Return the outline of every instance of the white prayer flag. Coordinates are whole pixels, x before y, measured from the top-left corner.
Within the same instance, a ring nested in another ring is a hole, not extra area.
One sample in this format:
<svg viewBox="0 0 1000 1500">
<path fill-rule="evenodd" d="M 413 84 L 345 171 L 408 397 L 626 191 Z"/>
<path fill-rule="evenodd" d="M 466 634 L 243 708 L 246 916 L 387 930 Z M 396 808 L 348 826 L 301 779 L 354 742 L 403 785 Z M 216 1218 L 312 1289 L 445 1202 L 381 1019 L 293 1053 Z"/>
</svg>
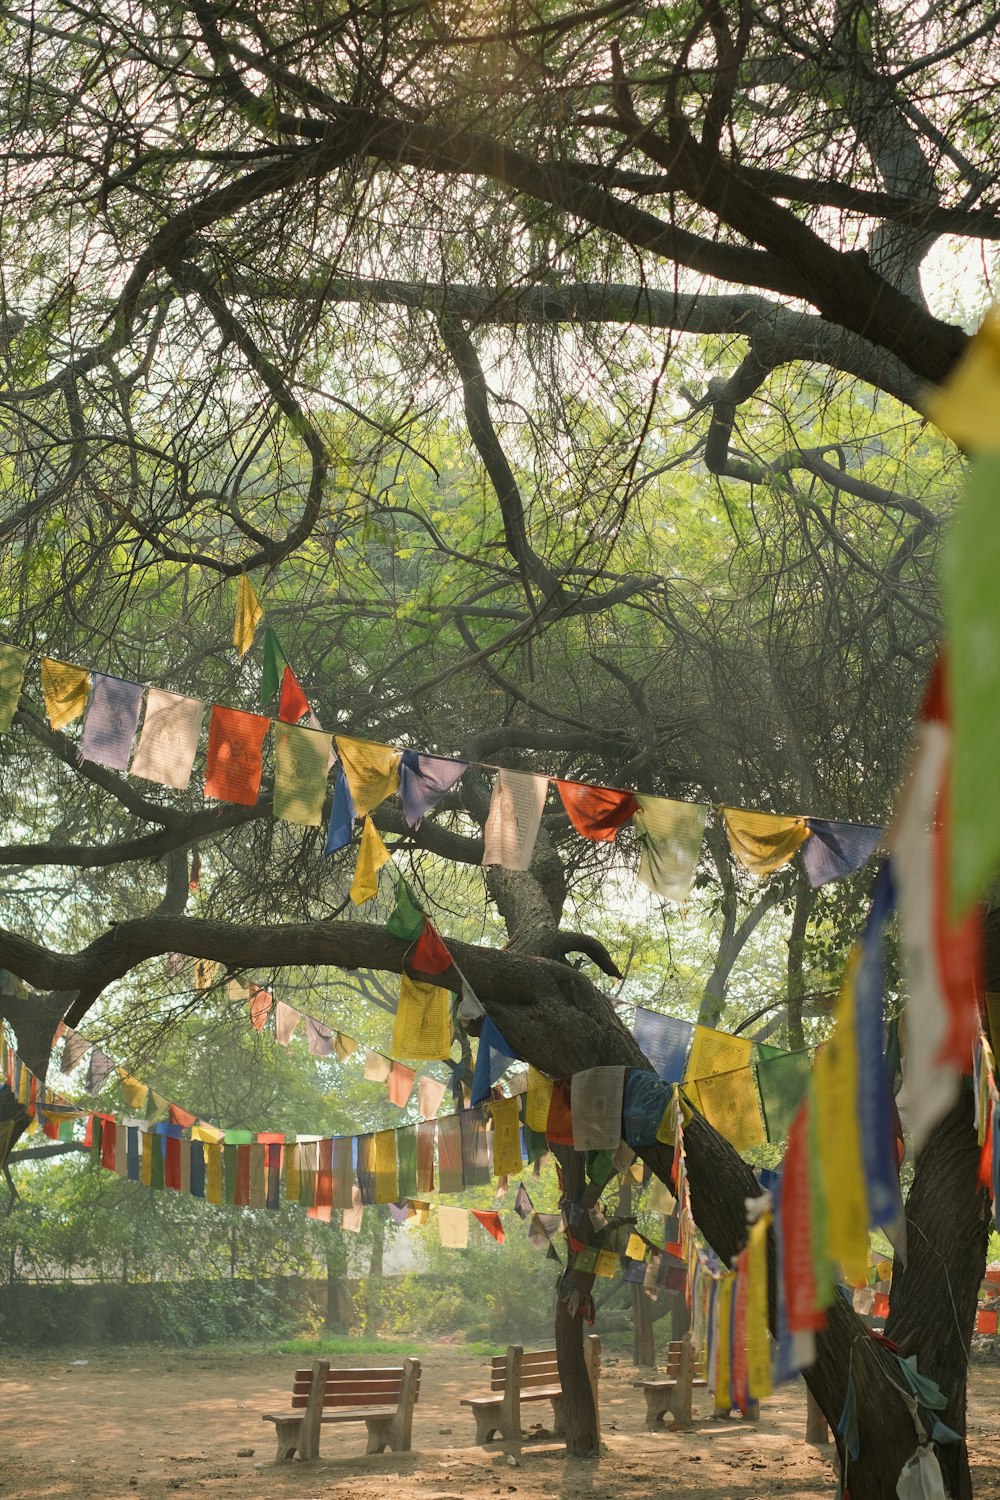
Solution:
<svg viewBox="0 0 1000 1500">
<path fill-rule="evenodd" d="M 95 672 L 91 674 L 91 691 L 84 717 L 79 753 L 81 759 L 121 771 L 127 767 L 137 727 L 142 701 L 142 687 L 137 683 Z"/>
<path fill-rule="evenodd" d="M 178 790 L 184 790 L 189 784 L 205 709 L 203 702 L 174 694 L 155 687 L 148 689 L 145 715 L 139 741 L 131 768 L 132 774 Z"/>
<path fill-rule="evenodd" d="M 378 1052 L 368 1049 L 366 1053 L 364 1071 L 364 1078 L 369 1081 L 384 1082 L 389 1078 L 390 1060 Z"/>
<path fill-rule="evenodd" d="M 301 1018 L 301 1013 L 293 1007 L 283 1002 L 277 1001 L 274 1010 L 276 1043 L 283 1046 L 288 1046 L 293 1036 Z"/>
<path fill-rule="evenodd" d="M 499 865 L 508 869 L 525 870 L 529 868 L 539 828 L 548 786 L 547 778 L 532 774 L 502 769 L 498 772 L 484 833 L 484 847 L 483 865 Z"/>
<path fill-rule="evenodd" d="M 624 1068 L 621 1064 L 597 1067 L 573 1073 L 571 1083 L 571 1108 L 574 1149 L 579 1151 L 594 1150 L 616 1150 L 621 1141 L 624 1077 Z"/>
<path fill-rule="evenodd" d="M 461 1208 L 440 1205 L 438 1209 L 440 1242 L 443 1248 L 465 1249 L 468 1245 L 469 1220 L 468 1211 Z"/>
</svg>

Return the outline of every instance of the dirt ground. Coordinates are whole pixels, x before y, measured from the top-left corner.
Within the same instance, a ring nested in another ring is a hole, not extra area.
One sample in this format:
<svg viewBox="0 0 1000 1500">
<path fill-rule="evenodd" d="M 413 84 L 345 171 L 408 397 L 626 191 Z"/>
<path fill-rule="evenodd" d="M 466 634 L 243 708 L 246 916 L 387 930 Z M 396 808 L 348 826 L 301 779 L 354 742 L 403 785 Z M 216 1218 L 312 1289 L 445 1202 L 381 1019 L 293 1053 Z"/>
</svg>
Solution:
<svg viewBox="0 0 1000 1500">
<path fill-rule="evenodd" d="M 600 1385 L 605 1452 L 599 1460 L 573 1460 L 547 1436 L 525 1441 L 514 1465 L 502 1444 L 474 1445 L 474 1422 L 459 1397 L 482 1391 L 485 1361 L 441 1344 L 422 1355 L 422 1387 L 414 1421 L 413 1452 L 366 1457 L 364 1424 L 323 1428 L 321 1458 L 311 1463 L 274 1464 L 274 1428 L 259 1419 L 262 1411 L 286 1409 L 295 1356 L 130 1350 L 85 1352 L 88 1364 L 72 1364 L 69 1356 L 0 1354 L 0 1396 L 6 1417 L 0 1461 L 0 1499 L 172 1500 L 176 1494 L 251 1500 L 464 1500 L 468 1497 L 516 1496 L 520 1500 L 648 1500 L 665 1495 L 713 1500 L 781 1496 L 794 1500 L 833 1495 L 832 1448 L 811 1448 L 803 1442 L 805 1403 L 802 1385 L 784 1387 L 763 1405 L 759 1422 L 711 1421 L 705 1392 L 696 1390 L 695 1425 L 683 1433 L 644 1430 L 642 1395 L 631 1384 L 635 1371 L 624 1359 L 605 1354 Z M 977 1497 L 1000 1500 L 1000 1366 L 973 1368 L 970 1392 L 970 1437 Z M 551 1407 L 539 1404 L 523 1408 L 524 1423 L 551 1421 Z M 337 1363 L 395 1363 L 368 1358 Z"/>
</svg>

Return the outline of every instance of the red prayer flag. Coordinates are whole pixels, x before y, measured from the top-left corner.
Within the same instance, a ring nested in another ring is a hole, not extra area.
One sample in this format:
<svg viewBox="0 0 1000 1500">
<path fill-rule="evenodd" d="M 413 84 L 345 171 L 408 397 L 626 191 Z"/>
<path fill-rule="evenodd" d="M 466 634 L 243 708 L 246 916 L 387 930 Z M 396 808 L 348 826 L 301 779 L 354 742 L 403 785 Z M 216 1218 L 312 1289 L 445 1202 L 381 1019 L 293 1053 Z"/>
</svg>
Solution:
<svg viewBox="0 0 1000 1500">
<path fill-rule="evenodd" d="M 415 1070 L 409 1068 L 404 1065 L 394 1061 L 390 1066 L 387 1088 L 389 1101 L 399 1107 L 405 1106 L 409 1099 L 411 1094 L 416 1075 Z"/>
<path fill-rule="evenodd" d="M 111 1118 L 102 1116 L 101 1157 L 101 1166 L 110 1170 L 115 1170 L 116 1164 L 116 1145 L 117 1131 L 116 1122 Z"/>
<path fill-rule="evenodd" d="M 890 1301 L 888 1294 L 884 1293 L 876 1293 L 874 1299 L 872 1311 L 872 1316 L 877 1319 L 883 1320 L 888 1316 Z"/>
<path fill-rule="evenodd" d="M 168 1117 L 171 1122 L 183 1128 L 189 1128 L 195 1124 L 197 1117 L 174 1103 L 170 1103 L 168 1107 Z"/>
<path fill-rule="evenodd" d="M 273 994 L 269 991 L 251 985 L 251 993 L 249 1003 L 251 1022 L 255 1030 L 261 1031 L 265 1025 L 273 1004 Z"/>
<path fill-rule="evenodd" d="M 279 706 L 279 719 L 285 722 L 296 723 L 309 711 L 310 705 L 292 669 L 286 665 L 283 673 Z"/>
<path fill-rule="evenodd" d="M 268 718 L 215 704 L 210 721 L 204 792 L 206 796 L 222 801 L 252 806 L 257 801 L 262 774 L 262 746 L 271 723 Z"/>
<path fill-rule="evenodd" d="M 569 1145 L 573 1145 L 573 1135 L 571 1101 L 571 1084 L 569 1079 L 554 1081 L 550 1102 L 545 1134 L 549 1143 Z"/>
<path fill-rule="evenodd" d="M 85 1131 L 83 1141 L 84 1147 L 89 1149 L 93 1147 L 93 1138 L 95 1115 L 89 1114 L 86 1119 Z"/>
<path fill-rule="evenodd" d="M 494 1211 L 481 1211 L 471 1210 L 473 1216 L 479 1221 L 482 1226 L 499 1244 L 503 1244 L 505 1240 L 505 1235 L 500 1214 Z"/>
<path fill-rule="evenodd" d="M 992 1184 L 993 1162 L 993 1134 L 992 1123 L 993 1111 L 996 1106 L 991 1098 L 987 1114 L 985 1138 L 980 1153 L 978 1176 L 978 1184 L 989 1191 Z"/>
<path fill-rule="evenodd" d="M 619 827 L 630 819 L 639 808 L 638 800 L 632 792 L 568 781 L 557 780 L 556 785 L 566 811 L 574 827 L 582 836 L 599 841 L 614 841 Z"/>
<path fill-rule="evenodd" d="M 434 975 L 443 973 L 453 966 L 453 960 L 438 932 L 429 919 L 425 917 L 423 929 L 410 958 L 410 965 L 417 972 Z"/>
<path fill-rule="evenodd" d="M 316 1210 L 330 1209 L 332 1205 L 333 1177 L 333 1139 L 328 1137 L 320 1141 L 319 1162 L 316 1179 L 314 1206 Z"/>
<path fill-rule="evenodd" d="M 165 1142 L 164 1157 L 164 1188 L 178 1190 L 181 1186 L 181 1140 L 173 1137 L 167 1137 Z"/>
<path fill-rule="evenodd" d="M 996 1310 L 981 1309 L 977 1312 L 976 1323 L 976 1332 L 981 1334 L 996 1335 L 998 1330 L 998 1323 L 1000 1316 Z"/>
<path fill-rule="evenodd" d="M 249 1206 L 250 1162 L 250 1144 L 238 1144 L 236 1148 L 236 1179 L 234 1197 L 234 1204 L 245 1206 Z"/>
<path fill-rule="evenodd" d="M 781 1194 L 781 1213 L 784 1248 L 783 1270 L 789 1329 L 792 1333 L 825 1328 L 826 1313 L 816 1306 L 817 1292 L 812 1255 L 812 1236 L 808 1146 L 808 1100 L 800 1109 L 789 1131 Z"/>
</svg>

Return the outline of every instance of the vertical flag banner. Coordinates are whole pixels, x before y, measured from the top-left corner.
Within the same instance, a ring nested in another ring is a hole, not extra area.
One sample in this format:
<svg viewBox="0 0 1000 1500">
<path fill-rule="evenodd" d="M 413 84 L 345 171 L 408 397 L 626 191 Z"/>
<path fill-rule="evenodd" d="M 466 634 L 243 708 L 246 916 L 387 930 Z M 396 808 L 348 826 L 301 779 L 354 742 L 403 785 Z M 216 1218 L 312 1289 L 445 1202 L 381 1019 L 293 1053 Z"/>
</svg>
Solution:
<svg viewBox="0 0 1000 1500">
<path fill-rule="evenodd" d="M 60 730 L 84 713 L 90 685 L 89 671 L 43 656 L 40 663 L 41 685 L 46 713 L 53 731 Z"/>
<path fill-rule="evenodd" d="M 484 830 L 484 846 L 483 865 L 495 865 L 514 870 L 527 870 L 530 866 L 548 787 L 547 778 L 527 773 L 499 770 L 495 781 L 488 815 Z"/>
<path fill-rule="evenodd" d="M 191 776 L 206 705 L 201 701 L 177 695 L 158 688 L 148 688 L 142 729 L 130 774 L 179 790 L 187 788 Z"/>
<path fill-rule="evenodd" d="M 241 657 L 248 652 L 253 642 L 255 631 L 263 613 L 249 577 L 245 574 L 240 574 L 237 583 L 237 598 L 233 640 L 234 645 Z"/>
<path fill-rule="evenodd" d="M 638 877 L 651 891 L 665 899 L 682 902 L 687 899 L 693 882 L 709 807 L 650 796 L 640 796 L 634 822 L 641 852 Z"/>
<path fill-rule="evenodd" d="M 206 796 L 222 801 L 245 805 L 254 805 L 258 797 L 262 773 L 262 747 L 270 726 L 270 719 L 215 704 L 210 720 L 204 791 Z"/>
<path fill-rule="evenodd" d="M 95 672 L 92 677 L 91 693 L 84 716 L 79 752 L 80 758 L 120 771 L 125 771 L 128 765 L 141 709 L 143 690 L 140 684 Z"/>
</svg>

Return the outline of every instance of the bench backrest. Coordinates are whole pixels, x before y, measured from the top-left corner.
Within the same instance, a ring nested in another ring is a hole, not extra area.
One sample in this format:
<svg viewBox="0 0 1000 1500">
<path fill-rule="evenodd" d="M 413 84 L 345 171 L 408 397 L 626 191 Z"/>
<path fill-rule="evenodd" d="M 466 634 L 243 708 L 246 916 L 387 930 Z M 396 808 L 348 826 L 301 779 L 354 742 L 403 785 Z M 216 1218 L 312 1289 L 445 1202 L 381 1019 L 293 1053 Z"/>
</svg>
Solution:
<svg viewBox="0 0 1000 1500">
<path fill-rule="evenodd" d="M 683 1340 L 670 1341 L 667 1347 L 665 1371 L 666 1377 L 676 1379 L 679 1375 Z M 700 1371 L 701 1362 L 698 1353 L 695 1352 L 693 1363 L 693 1373 L 697 1375 Z"/>
<path fill-rule="evenodd" d="M 546 1386 L 558 1386 L 560 1382 L 556 1353 L 555 1349 L 521 1353 L 521 1377 L 520 1384 L 522 1389 Z M 498 1355 L 491 1358 L 490 1387 L 491 1391 L 504 1391 L 507 1355 Z"/>
<path fill-rule="evenodd" d="M 331 1369 L 327 1372 L 323 1408 L 366 1406 L 396 1406 L 399 1402 L 404 1372 L 403 1367 L 379 1367 L 366 1369 Z M 303 1408 L 307 1405 L 313 1377 L 312 1369 L 295 1370 L 291 1404 L 293 1408 Z M 418 1400 L 420 1373 L 417 1369 L 414 1382 L 414 1401 Z"/>
</svg>

